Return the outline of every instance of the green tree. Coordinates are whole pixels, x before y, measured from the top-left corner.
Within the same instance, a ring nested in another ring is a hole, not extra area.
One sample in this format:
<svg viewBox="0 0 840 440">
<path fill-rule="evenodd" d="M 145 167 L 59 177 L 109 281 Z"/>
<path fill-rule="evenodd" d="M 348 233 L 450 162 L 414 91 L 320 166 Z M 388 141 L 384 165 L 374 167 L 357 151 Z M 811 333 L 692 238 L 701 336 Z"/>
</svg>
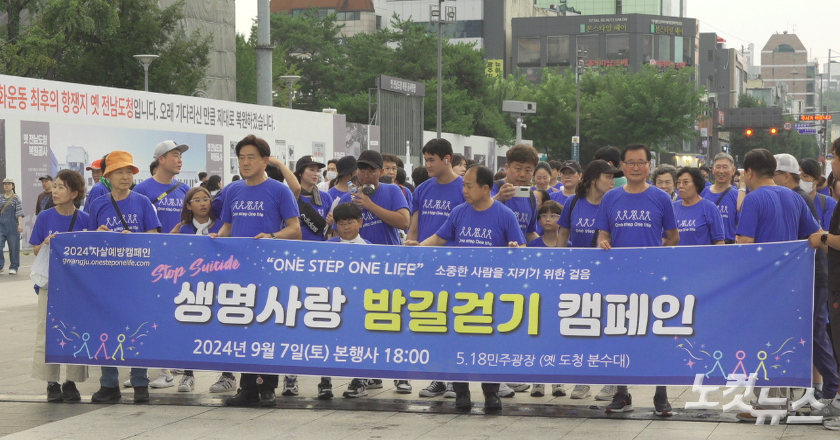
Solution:
<svg viewBox="0 0 840 440">
<path fill-rule="evenodd" d="M 815 135 L 802 135 L 794 130 L 780 130 L 776 135 L 772 135 L 765 129 L 757 129 L 753 135 L 747 136 L 743 130 L 734 131 L 730 133 L 730 154 L 742 161 L 748 151 L 758 148 L 764 148 L 775 154 L 788 153 L 800 160 L 806 158 L 815 158 L 819 156 L 819 149 Z M 765 107 L 765 104 L 760 102 L 755 98 L 749 95 L 740 95 L 738 101 L 738 108 L 746 108 Z M 793 118 L 788 116 L 786 120 L 793 123 Z"/>
<path fill-rule="evenodd" d="M 237 102 L 255 104 L 257 103 L 256 90 L 256 54 L 255 47 L 256 43 L 253 31 L 251 38 L 246 40 L 244 36 L 240 34 L 236 34 L 236 70 L 237 74 L 236 91 Z"/>
</svg>

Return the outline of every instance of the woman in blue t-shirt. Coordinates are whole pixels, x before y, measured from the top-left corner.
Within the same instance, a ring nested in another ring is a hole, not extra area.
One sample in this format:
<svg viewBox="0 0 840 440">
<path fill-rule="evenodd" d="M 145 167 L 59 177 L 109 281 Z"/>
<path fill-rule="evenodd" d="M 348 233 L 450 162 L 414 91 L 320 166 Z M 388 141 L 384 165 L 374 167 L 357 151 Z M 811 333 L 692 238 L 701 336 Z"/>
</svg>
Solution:
<svg viewBox="0 0 840 440">
<path fill-rule="evenodd" d="M 705 188 L 705 180 L 699 168 L 683 167 L 677 174 L 677 188 L 681 200 L 673 202 L 674 214 L 680 238 L 679 246 L 694 245 L 720 245 L 724 244 L 725 237 L 722 217 L 714 202 L 700 197 L 699 192 Z"/>
<path fill-rule="evenodd" d="M 321 169 L 325 167 L 323 163 L 315 162 L 308 154 L 297 161 L 295 175 L 301 186 L 301 192 L 298 200 L 304 203 L 299 205 L 300 209 L 300 223 L 303 240 L 314 241 L 326 241 L 326 231 L 331 230 L 332 222 L 331 210 L 333 203 L 333 198 L 326 192 L 318 190 L 317 185 Z M 303 204 L 310 205 L 308 209 Z"/>
<path fill-rule="evenodd" d="M 833 212 L 837 204 L 835 199 L 818 189 L 821 186 L 827 189 L 826 178 L 821 175 L 820 164 L 814 159 L 808 158 L 800 161 L 800 187 L 812 197 L 818 214 L 820 226 L 824 230 L 828 230 Z"/>
<path fill-rule="evenodd" d="M 87 213 L 76 208 L 76 204 L 80 203 L 85 197 L 85 180 L 77 171 L 63 170 L 56 175 L 52 197 L 54 207 L 42 212 L 38 215 L 29 241 L 36 255 L 40 253 L 44 245 L 49 245 L 50 239 L 61 233 L 85 230 L 89 221 Z M 33 360 L 33 378 L 48 381 L 47 394 L 48 402 L 72 402 L 81 401 L 81 396 L 74 382 L 84 382 L 88 377 L 88 367 L 83 365 L 66 365 L 66 380 L 63 385 L 59 384 L 60 364 L 45 364 L 45 358 L 47 315 L 48 289 L 44 287 L 39 289 L 38 304 L 38 322 L 36 328 L 36 339 Z"/>
<path fill-rule="evenodd" d="M 605 160 L 594 160 L 588 164 L 583 173 L 583 177 L 576 189 L 576 193 L 567 199 L 560 220 L 560 230 L 559 234 L 561 246 L 566 246 L 567 241 L 569 247 L 594 247 L 593 242 L 597 240 L 597 231 L 594 226 L 595 218 L 602 199 L 605 193 L 613 188 L 614 182 L 614 175 L 620 171 Z"/>
</svg>

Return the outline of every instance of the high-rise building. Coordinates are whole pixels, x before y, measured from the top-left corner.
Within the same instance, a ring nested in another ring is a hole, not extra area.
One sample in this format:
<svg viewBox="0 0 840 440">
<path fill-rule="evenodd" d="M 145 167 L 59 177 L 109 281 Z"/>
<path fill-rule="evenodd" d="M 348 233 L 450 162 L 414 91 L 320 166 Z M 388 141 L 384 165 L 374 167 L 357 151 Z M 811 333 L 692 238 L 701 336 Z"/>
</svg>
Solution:
<svg viewBox="0 0 840 440">
<path fill-rule="evenodd" d="M 675 17 L 686 17 L 686 0 L 535 0 L 535 6 L 559 10 L 563 12 L 574 13 L 582 15 L 590 15 L 637 14 L 659 15 Z"/>
<path fill-rule="evenodd" d="M 761 76 L 767 86 L 773 87 L 782 84 L 786 86 L 789 102 L 786 107 L 793 113 L 806 112 L 813 112 L 817 109 L 816 76 L 818 66 L 814 62 L 810 62 L 807 49 L 796 35 L 785 32 L 772 35 L 761 51 Z"/>
</svg>

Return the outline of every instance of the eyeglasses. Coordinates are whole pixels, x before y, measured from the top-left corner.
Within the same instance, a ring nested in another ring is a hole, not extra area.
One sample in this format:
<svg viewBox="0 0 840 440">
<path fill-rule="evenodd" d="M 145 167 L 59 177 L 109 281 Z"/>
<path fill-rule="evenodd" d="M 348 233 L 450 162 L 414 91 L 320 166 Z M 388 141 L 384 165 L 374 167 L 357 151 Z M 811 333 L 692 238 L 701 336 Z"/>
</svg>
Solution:
<svg viewBox="0 0 840 440">
<path fill-rule="evenodd" d="M 357 223 L 359 222 L 354 220 L 351 220 L 347 221 L 341 221 L 337 222 L 337 226 L 340 227 L 348 227 L 359 224 Z"/>
<path fill-rule="evenodd" d="M 540 214 L 539 217 L 542 220 L 555 220 L 560 218 L 560 215 L 558 214 Z"/>
<path fill-rule="evenodd" d="M 622 162 L 630 168 L 642 167 L 647 165 L 649 162 L 647 161 L 635 162 L 630 161 L 632 162 Z"/>
<path fill-rule="evenodd" d="M 204 198 L 198 199 L 194 199 L 190 200 L 190 203 L 207 203 L 211 202 L 211 199 L 206 197 Z"/>
<path fill-rule="evenodd" d="M 397 171 L 398 169 L 398 167 L 394 166 L 385 166 L 383 169 L 386 171 Z"/>
</svg>

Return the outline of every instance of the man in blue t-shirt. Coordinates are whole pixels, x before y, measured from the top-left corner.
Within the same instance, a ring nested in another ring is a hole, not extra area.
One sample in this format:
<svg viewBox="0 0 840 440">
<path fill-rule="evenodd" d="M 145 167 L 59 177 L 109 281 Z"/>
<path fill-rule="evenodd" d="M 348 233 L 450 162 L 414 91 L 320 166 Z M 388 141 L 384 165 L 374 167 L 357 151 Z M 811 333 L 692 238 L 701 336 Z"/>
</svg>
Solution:
<svg viewBox="0 0 840 440">
<path fill-rule="evenodd" d="M 622 187 L 613 189 L 605 194 L 599 207 L 595 222 L 595 228 L 599 230 L 598 247 L 608 250 L 612 247 L 633 247 L 676 246 L 680 241 L 670 196 L 663 191 L 646 183 L 650 172 L 651 154 L 649 148 L 642 144 L 629 144 L 621 153 L 621 168 L 628 182 Z M 626 386 L 618 386 L 618 390 L 605 410 L 609 413 L 633 411 L 632 398 Z M 671 416 L 671 406 L 668 401 L 666 387 L 657 385 L 654 397 L 654 414 L 661 416 Z"/>
<path fill-rule="evenodd" d="M 98 159 L 92 162 L 90 166 L 85 169 L 91 171 L 92 185 L 88 191 L 85 200 L 83 208 L 84 212 L 90 214 L 90 209 L 93 201 L 110 191 L 100 180 L 102 176 L 102 168 L 101 163 L 107 155 L 101 159 Z"/>
<path fill-rule="evenodd" d="M 300 240 L 302 236 L 296 199 L 289 187 L 267 176 L 266 171 L 269 162 L 270 148 L 266 141 L 253 135 L 248 135 L 236 145 L 235 149 L 244 183 L 229 185 L 230 189 L 225 196 L 221 217 L 224 224 L 218 234 L 210 234 L 211 237 L 244 237 Z M 240 388 L 236 394 L 225 401 L 227 406 L 246 406 L 259 404 L 264 407 L 276 407 L 275 389 L 278 385 L 279 379 L 277 375 L 241 373 Z"/>
<path fill-rule="evenodd" d="M 534 147 L 524 144 L 519 144 L 507 150 L 505 167 L 506 177 L 497 184 L 492 185 L 491 196 L 512 210 L 516 216 L 523 234 L 528 242 L 538 238 L 536 230 L 537 223 L 536 219 L 539 208 L 536 204 L 536 199 L 532 192 L 528 193 L 528 197 L 516 196 L 523 194 L 517 192 L 518 187 L 526 187 L 530 189 L 536 167 L 539 162 L 539 155 Z"/>
<path fill-rule="evenodd" d="M 515 214 L 508 208 L 491 197 L 490 192 L 493 185 L 493 173 L 489 168 L 482 166 L 474 166 L 469 168 L 463 178 L 463 192 L 466 202 L 454 208 L 450 215 L 436 233 L 419 244 L 423 246 L 442 246 L 448 242 L 452 242 L 456 246 L 477 247 L 524 246 L 526 242 Z M 498 395 L 499 383 L 481 383 L 485 398 L 485 411 L 500 410 L 502 406 Z M 453 387 L 456 394 L 455 408 L 466 410 L 473 407 L 467 382 L 454 382 Z"/>
<path fill-rule="evenodd" d="M 183 144 L 178 144 L 168 139 L 158 144 L 154 150 L 153 157 L 158 166 L 154 175 L 136 185 L 132 190 L 147 197 L 155 207 L 160 221 L 163 233 L 170 233 L 181 221 L 181 212 L 186 194 L 189 187 L 175 178 L 180 172 L 183 164 L 182 154 L 188 150 L 190 146 Z"/>
<path fill-rule="evenodd" d="M 402 244 L 399 231 L 408 229 L 410 224 L 410 216 L 408 203 L 399 186 L 394 184 L 381 183 L 379 180 L 383 173 L 383 159 L 379 152 L 372 150 L 364 150 L 356 161 L 359 192 L 354 194 L 349 192 L 341 196 L 339 203 L 352 202 L 357 204 L 362 210 L 364 223 L 360 233 L 362 237 L 374 244 L 397 245 Z"/>
<path fill-rule="evenodd" d="M 454 171 L 450 163 L 453 155 L 451 144 L 446 139 L 432 139 L 423 147 L 422 152 L 430 178 L 416 187 L 413 197 L 413 201 L 411 222 L 407 236 L 406 244 L 413 245 L 423 241 L 435 233 L 446 220 L 455 207 L 465 202 L 463 191 L 463 178 Z"/>
<path fill-rule="evenodd" d="M 731 185 L 732 178 L 737 169 L 732 156 L 727 153 L 720 153 L 715 156 L 712 169 L 715 180 L 714 184 L 710 186 L 705 186 L 700 195 L 704 199 L 708 200 L 716 204 L 723 220 L 725 239 L 725 243 L 730 244 L 735 243 L 735 231 L 739 220 L 738 203 L 739 191 Z"/>
</svg>

